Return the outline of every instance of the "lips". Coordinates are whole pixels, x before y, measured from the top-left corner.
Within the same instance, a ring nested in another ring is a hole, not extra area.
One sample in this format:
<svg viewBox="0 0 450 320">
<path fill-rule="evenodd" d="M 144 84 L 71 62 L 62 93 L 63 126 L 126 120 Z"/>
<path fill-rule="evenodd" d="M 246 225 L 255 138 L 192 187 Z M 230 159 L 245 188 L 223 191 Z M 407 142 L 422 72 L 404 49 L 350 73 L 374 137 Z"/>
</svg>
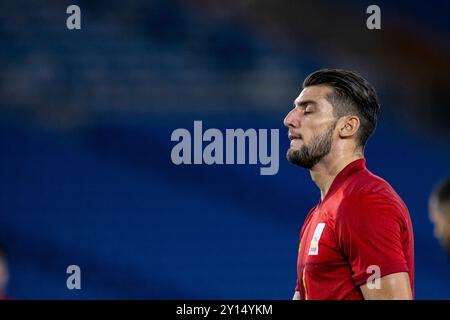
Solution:
<svg viewBox="0 0 450 320">
<path fill-rule="evenodd" d="M 290 139 L 291 141 L 297 139 L 302 139 L 300 135 L 290 134 L 288 134 L 289 141 Z"/>
</svg>

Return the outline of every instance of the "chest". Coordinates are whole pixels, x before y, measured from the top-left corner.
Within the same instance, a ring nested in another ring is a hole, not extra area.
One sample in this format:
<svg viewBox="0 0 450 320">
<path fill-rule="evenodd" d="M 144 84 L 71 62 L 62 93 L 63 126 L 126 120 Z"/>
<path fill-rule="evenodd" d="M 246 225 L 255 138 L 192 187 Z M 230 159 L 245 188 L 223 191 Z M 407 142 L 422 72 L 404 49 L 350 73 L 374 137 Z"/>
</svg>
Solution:
<svg viewBox="0 0 450 320">
<path fill-rule="evenodd" d="M 334 221 L 333 216 L 322 211 L 313 212 L 313 213 L 305 223 L 300 241 L 299 252 L 299 262 L 301 265 L 337 263 L 337 262 L 345 260 L 345 257 L 341 251 L 339 243 L 336 240 L 334 229 Z"/>
</svg>

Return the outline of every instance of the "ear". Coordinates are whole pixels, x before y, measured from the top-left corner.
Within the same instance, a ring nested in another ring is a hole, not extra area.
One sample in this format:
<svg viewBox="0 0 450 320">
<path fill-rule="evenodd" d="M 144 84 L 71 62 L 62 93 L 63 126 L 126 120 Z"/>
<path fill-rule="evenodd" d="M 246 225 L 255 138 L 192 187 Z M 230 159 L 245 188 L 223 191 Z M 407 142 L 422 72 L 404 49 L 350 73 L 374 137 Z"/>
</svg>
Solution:
<svg viewBox="0 0 450 320">
<path fill-rule="evenodd" d="M 352 115 L 350 116 L 345 116 L 340 119 L 338 123 L 339 132 L 339 136 L 342 138 L 348 138 L 356 135 L 357 132 L 360 126 L 360 119 L 356 116 Z"/>
</svg>

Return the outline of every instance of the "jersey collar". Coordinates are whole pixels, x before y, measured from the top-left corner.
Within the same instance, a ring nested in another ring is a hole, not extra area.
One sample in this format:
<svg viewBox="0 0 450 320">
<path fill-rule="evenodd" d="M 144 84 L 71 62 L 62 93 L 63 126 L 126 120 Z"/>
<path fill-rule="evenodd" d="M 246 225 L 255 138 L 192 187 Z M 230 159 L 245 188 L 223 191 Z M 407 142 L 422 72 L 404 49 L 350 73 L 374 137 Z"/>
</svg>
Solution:
<svg viewBox="0 0 450 320">
<path fill-rule="evenodd" d="M 366 162 L 364 158 L 362 158 L 353 161 L 346 166 L 337 174 L 332 183 L 326 195 L 322 201 L 319 202 L 322 203 L 328 198 L 332 196 L 349 177 L 358 172 L 366 169 Z"/>
</svg>

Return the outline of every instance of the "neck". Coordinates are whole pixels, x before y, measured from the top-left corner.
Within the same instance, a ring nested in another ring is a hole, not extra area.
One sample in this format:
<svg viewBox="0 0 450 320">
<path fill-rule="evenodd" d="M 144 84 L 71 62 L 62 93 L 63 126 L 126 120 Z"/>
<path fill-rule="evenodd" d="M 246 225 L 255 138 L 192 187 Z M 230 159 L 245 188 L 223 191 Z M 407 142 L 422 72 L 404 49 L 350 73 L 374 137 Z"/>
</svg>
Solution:
<svg viewBox="0 0 450 320">
<path fill-rule="evenodd" d="M 311 177 L 320 190 L 321 194 L 321 200 L 324 199 L 332 183 L 341 170 L 345 168 L 348 164 L 356 160 L 364 158 L 362 151 L 347 155 L 339 156 L 329 154 L 326 156 L 310 170 Z"/>
</svg>

